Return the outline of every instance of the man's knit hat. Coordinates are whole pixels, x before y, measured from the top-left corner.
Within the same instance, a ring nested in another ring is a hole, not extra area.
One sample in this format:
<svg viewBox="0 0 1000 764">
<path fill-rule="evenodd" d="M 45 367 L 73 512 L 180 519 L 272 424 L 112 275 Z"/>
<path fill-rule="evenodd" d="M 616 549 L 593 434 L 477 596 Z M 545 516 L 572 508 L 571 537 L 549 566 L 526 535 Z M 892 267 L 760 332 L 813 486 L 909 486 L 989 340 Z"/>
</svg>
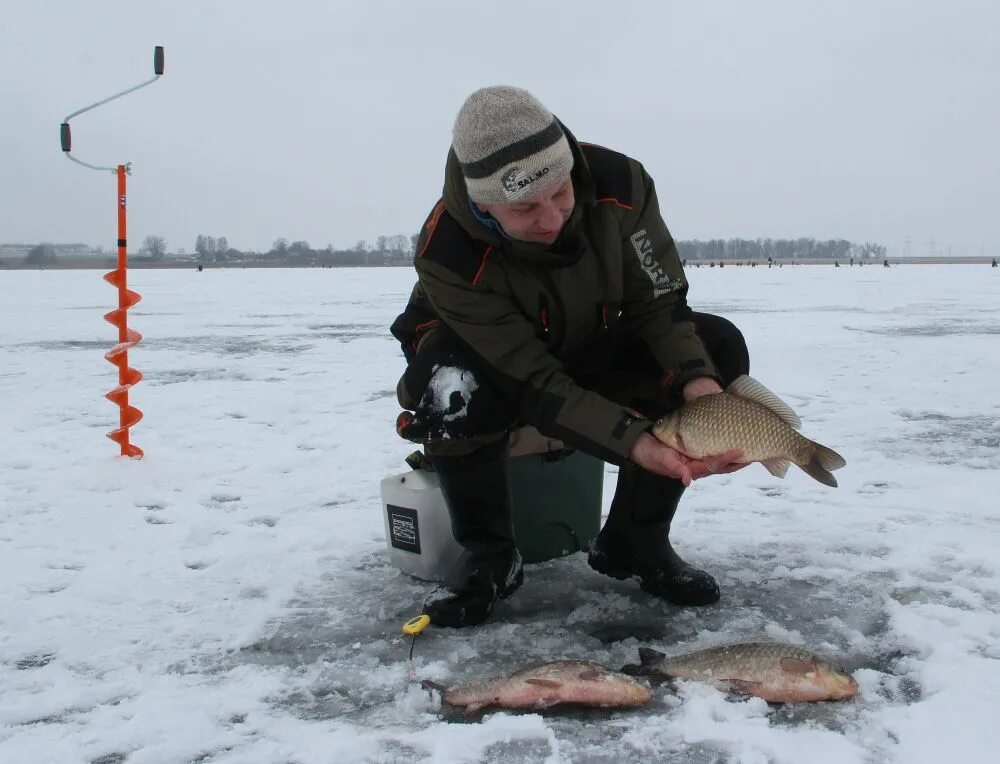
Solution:
<svg viewBox="0 0 1000 764">
<path fill-rule="evenodd" d="M 459 161 L 470 199 L 474 202 L 488 204 L 513 202 L 534 195 L 552 184 L 565 181 L 573 166 L 573 156 L 566 137 L 559 123 L 550 111 L 526 90 L 506 86 L 494 86 L 475 91 L 466 101 L 459 112 L 453 130 L 453 147 Z"/>
</svg>

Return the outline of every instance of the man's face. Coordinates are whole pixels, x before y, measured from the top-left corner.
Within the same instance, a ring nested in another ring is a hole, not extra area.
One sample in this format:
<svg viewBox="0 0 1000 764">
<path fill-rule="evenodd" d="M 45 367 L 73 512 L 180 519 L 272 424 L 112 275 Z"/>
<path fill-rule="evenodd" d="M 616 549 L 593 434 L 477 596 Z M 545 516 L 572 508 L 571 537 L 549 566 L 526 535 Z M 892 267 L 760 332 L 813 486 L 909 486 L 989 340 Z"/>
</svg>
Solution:
<svg viewBox="0 0 1000 764">
<path fill-rule="evenodd" d="M 575 202 L 574 192 L 571 178 L 567 177 L 563 182 L 549 187 L 536 194 L 516 202 L 496 204 L 477 204 L 478 209 L 489 214 L 498 221 L 509 236 L 520 241 L 550 245 L 555 241 L 572 212 Z"/>
</svg>

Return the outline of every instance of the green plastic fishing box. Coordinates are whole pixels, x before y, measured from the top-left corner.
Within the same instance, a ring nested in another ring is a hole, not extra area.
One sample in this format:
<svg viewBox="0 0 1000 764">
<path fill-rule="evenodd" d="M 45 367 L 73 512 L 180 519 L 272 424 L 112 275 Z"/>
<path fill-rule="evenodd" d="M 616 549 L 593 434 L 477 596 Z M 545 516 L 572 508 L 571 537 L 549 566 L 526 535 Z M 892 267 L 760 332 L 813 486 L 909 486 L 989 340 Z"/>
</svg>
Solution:
<svg viewBox="0 0 1000 764">
<path fill-rule="evenodd" d="M 525 563 L 539 562 L 584 550 L 600 530 L 603 493 L 603 462 L 582 452 L 561 449 L 512 457 L 510 467 L 514 526 L 517 545 Z M 385 531 L 391 562 L 404 573 L 426 580 L 441 581 L 464 550 L 453 537 L 449 517 L 436 474 L 430 469 L 419 467 L 411 471 L 383 478 L 380 488 Z"/>
<path fill-rule="evenodd" d="M 600 530 L 602 505 L 604 462 L 580 451 L 555 451 L 541 454 L 531 454 L 512 458 L 510 465 L 515 537 L 524 562 L 538 562 L 581 551 L 587 547 Z"/>
</svg>

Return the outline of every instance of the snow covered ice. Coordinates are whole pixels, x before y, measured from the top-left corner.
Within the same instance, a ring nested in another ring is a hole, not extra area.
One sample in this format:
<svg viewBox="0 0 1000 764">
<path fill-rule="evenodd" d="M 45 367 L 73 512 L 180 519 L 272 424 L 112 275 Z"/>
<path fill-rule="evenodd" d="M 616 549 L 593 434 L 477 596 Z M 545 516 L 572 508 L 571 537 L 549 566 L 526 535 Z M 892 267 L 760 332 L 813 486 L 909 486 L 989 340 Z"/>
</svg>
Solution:
<svg viewBox="0 0 1000 764">
<path fill-rule="evenodd" d="M 387 327 L 404 304 L 414 278 L 410 269 L 130 271 L 130 285 L 144 296 L 129 320 L 146 338 L 129 356 L 145 377 L 131 397 L 146 416 L 131 433 L 147 458 L 124 461 L 104 434 L 117 423 L 117 409 L 100 396 L 115 385 L 115 369 L 101 357 L 116 339 L 102 317 L 116 297 L 97 271 L 0 272 L 0 576 L 0 762 L 254 764 L 390 761 L 965 762 L 994 761 L 1000 746 L 1000 343 L 1000 276 L 986 266 L 912 265 L 889 269 L 829 267 L 689 269 L 692 306 L 734 319 L 748 338 L 754 375 L 796 409 L 808 433 L 846 456 L 838 489 L 828 489 L 796 470 L 780 481 L 759 466 L 697 482 L 684 499 L 672 534 L 682 555 L 720 577 L 721 603 L 701 610 L 677 608 L 590 570 L 582 553 L 527 567 L 524 587 L 482 627 L 458 631 L 429 628 L 416 642 L 414 676 L 449 685 L 507 672 L 537 660 L 581 658 L 616 668 L 635 661 L 639 644 L 670 653 L 742 639 L 770 638 L 804 644 L 845 664 L 862 686 L 856 702 L 770 707 L 756 699 L 735 702 L 702 685 L 656 690 L 651 705 L 634 711 L 566 710 L 545 714 L 488 713 L 474 721 L 450 714 L 409 673 L 402 627 L 432 586 L 400 574 L 388 562 L 378 491 L 380 478 L 406 469 L 402 459 L 414 448 L 394 435 L 395 385 L 404 361 Z M 614 489 L 615 467 L 606 468 L 605 509 Z"/>
</svg>

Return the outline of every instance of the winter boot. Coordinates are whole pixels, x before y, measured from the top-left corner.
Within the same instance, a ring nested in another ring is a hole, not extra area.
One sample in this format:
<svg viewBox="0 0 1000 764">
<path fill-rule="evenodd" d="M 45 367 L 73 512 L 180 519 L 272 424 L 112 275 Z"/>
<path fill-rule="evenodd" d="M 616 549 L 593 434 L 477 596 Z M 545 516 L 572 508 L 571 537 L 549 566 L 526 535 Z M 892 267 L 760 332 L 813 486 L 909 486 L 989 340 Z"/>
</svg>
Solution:
<svg viewBox="0 0 1000 764">
<path fill-rule="evenodd" d="M 602 573 L 619 579 L 638 577 L 642 590 L 678 605 L 706 605 L 716 602 L 720 596 L 718 584 L 711 575 L 686 563 L 672 548 L 669 538 L 670 526 L 684 488 L 682 481 L 657 475 L 634 466 L 625 466 L 620 469 L 616 491 L 606 523 L 591 546 L 588 558 L 589 566 Z"/>
<path fill-rule="evenodd" d="M 498 599 L 506 598 L 520 586 L 523 580 L 522 559 L 515 545 L 510 494 L 507 438 L 503 438 L 465 456 L 432 456 L 431 460 L 437 473 L 450 517 L 455 538 L 466 549 L 439 587 L 426 598 L 423 610 L 435 625 L 454 627 L 476 625 L 487 619 Z"/>
</svg>

